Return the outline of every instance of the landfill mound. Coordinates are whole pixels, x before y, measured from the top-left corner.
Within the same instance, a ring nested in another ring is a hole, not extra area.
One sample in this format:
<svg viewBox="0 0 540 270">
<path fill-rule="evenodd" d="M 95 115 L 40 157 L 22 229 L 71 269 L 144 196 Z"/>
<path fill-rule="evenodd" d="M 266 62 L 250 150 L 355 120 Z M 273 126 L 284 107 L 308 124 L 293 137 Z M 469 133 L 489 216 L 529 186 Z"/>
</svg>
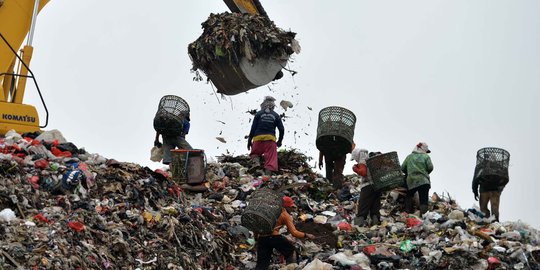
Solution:
<svg viewBox="0 0 540 270">
<path fill-rule="evenodd" d="M 433 195 L 430 200 L 430 210 L 422 217 L 403 213 L 400 191 L 387 192 L 383 199 L 381 226 L 359 227 L 352 224 L 359 192 L 355 186 L 359 178 L 351 175 L 346 177 L 351 188 L 335 192 L 328 181 L 315 173 L 307 164 L 309 158 L 294 149 L 281 151 L 279 157 L 283 170 L 273 177 L 255 176 L 261 167 L 245 156 L 222 156 L 219 162 L 209 164 L 207 175 L 207 192 L 190 194 L 173 182 L 167 170 L 153 170 L 133 163 L 121 162 L 88 152 L 66 141 L 58 132 L 50 136 L 41 134 L 17 134 L 11 131 L 0 142 L 0 269 L 253 269 L 256 260 L 254 235 L 240 224 L 241 213 L 251 193 L 263 187 L 279 189 L 296 200 L 298 228 L 317 236 L 313 241 L 290 238 L 299 250 L 298 264 L 284 266 L 276 254 L 273 269 L 302 269 L 307 270 L 340 269 L 497 269 L 540 269 L 540 233 L 522 222 L 493 222 L 475 209 L 463 209 L 449 196 Z"/>
<path fill-rule="evenodd" d="M 202 23 L 203 32 L 201 36 L 192 43 L 188 45 L 188 52 L 193 63 L 193 70 L 201 69 L 205 72 L 207 71 L 209 64 L 217 60 L 230 61 L 234 63 L 239 63 L 240 59 L 244 57 L 251 61 L 256 58 L 268 59 L 291 55 L 294 51 L 293 47 L 294 39 L 296 33 L 279 29 L 268 17 L 254 14 L 245 14 L 224 12 L 217 14 L 212 13 L 205 22 Z"/>
</svg>

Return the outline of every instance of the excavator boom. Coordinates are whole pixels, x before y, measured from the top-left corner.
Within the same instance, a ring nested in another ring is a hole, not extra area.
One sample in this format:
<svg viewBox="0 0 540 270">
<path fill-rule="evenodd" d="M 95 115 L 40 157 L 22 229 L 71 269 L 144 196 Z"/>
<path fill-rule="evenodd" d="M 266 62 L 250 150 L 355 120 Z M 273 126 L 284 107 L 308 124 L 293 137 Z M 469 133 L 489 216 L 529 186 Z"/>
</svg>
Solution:
<svg viewBox="0 0 540 270">
<path fill-rule="evenodd" d="M 268 16 L 261 4 L 259 0 L 224 0 L 225 3 L 231 11 L 232 12 L 244 13 L 257 14 L 268 17 Z"/>
<path fill-rule="evenodd" d="M 18 133 L 31 132 L 39 130 L 39 118 L 35 107 L 28 105 L 22 104 L 27 78 L 32 77 L 28 75 L 30 62 L 32 56 L 33 48 L 31 45 L 33 30 L 37 14 L 50 0 L 0 0 L 0 32 L 1 36 L 0 41 L 0 134 L 4 134 L 11 129 L 15 129 Z M 27 44 L 20 49 L 24 41 L 28 35 Z"/>
</svg>

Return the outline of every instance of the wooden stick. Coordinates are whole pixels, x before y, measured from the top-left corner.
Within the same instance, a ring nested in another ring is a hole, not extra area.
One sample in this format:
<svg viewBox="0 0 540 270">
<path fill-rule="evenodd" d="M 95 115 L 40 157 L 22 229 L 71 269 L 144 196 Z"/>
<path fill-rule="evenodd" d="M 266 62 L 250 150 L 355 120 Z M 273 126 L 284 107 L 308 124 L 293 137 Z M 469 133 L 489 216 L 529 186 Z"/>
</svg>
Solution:
<svg viewBox="0 0 540 270">
<path fill-rule="evenodd" d="M 18 262 L 14 260 L 9 254 L 2 250 L 0 250 L 1 254 L 6 258 L 12 262 L 17 268 L 18 269 L 22 269 L 21 265 L 17 263 Z"/>
</svg>

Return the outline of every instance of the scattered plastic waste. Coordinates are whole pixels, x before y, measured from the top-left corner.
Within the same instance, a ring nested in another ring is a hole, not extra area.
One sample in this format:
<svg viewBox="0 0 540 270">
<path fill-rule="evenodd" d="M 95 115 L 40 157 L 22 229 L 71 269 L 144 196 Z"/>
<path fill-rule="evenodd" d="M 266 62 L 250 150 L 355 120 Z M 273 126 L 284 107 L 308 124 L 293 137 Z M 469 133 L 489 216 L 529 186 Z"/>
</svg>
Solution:
<svg viewBox="0 0 540 270">
<path fill-rule="evenodd" d="M 340 200 L 331 184 L 308 165 L 310 158 L 293 149 L 278 152 L 280 172 L 265 178 L 263 167 L 246 156 L 222 156 L 207 165 L 206 191 L 202 193 L 191 192 L 172 180 L 169 169 L 154 170 L 131 163 L 118 161 L 87 152 L 67 142 L 60 151 L 71 153 L 58 156 L 50 154 L 52 147 L 60 147 L 60 142 L 44 141 L 10 132 L 0 144 L 0 266 L 7 269 L 253 269 L 256 261 L 256 235 L 241 226 L 241 216 L 253 191 L 263 188 L 272 188 L 292 197 L 299 208 L 294 214 L 298 229 L 315 235 L 315 239 L 294 240 L 298 251 L 298 264 L 285 266 L 276 255 L 273 259 L 274 268 L 315 270 L 346 269 L 540 269 L 540 232 L 523 222 L 494 222 L 493 217 L 485 217 L 475 208 L 464 210 L 447 195 L 430 196 L 429 211 L 420 217 L 404 213 L 400 190 L 383 193 L 380 224 L 372 227 L 351 225 L 356 215 L 356 201 L 359 195 L 358 177 L 348 174 L 344 180 L 351 184 L 351 198 Z M 39 165 L 39 160 L 48 161 L 48 166 Z"/>
</svg>

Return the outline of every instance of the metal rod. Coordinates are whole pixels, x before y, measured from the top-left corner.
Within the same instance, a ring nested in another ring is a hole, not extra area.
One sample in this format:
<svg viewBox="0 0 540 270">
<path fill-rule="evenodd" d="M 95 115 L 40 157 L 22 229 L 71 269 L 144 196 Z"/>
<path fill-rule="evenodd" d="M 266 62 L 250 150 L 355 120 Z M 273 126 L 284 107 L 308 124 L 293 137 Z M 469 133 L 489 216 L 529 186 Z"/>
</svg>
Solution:
<svg viewBox="0 0 540 270">
<path fill-rule="evenodd" d="M 31 24 L 28 36 L 27 44 L 28 46 L 32 46 L 33 38 L 37 16 L 38 13 L 40 0 L 35 0 L 32 18 Z"/>
</svg>

